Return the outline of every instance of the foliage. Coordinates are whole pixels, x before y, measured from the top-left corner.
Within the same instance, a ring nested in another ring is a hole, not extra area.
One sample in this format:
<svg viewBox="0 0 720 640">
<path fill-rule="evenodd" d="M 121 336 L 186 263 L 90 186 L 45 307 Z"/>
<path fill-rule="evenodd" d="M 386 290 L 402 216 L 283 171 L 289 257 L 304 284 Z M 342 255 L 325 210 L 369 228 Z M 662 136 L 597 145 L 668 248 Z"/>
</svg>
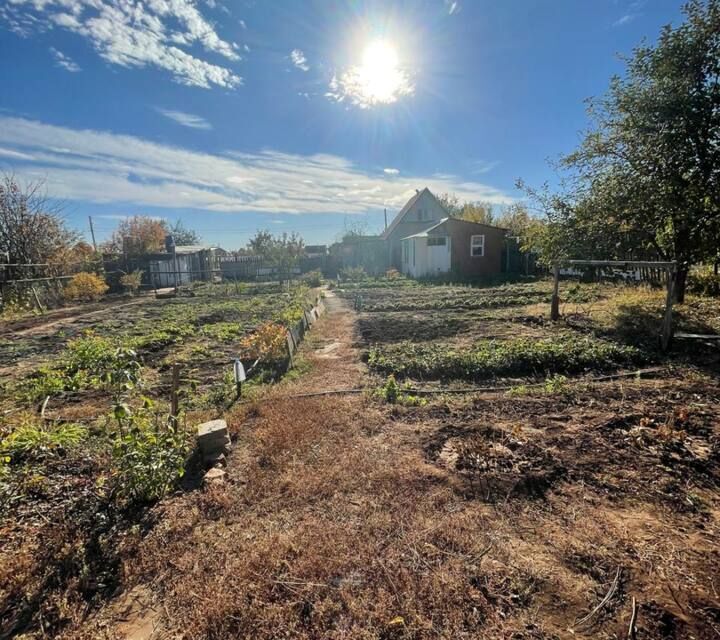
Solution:
<svg viewBox="0 0 720 640">
<path fill-rule="evenodd" d="M 89 333 L 85 336 L 70 341 L 54 366 L 43 366 L 23 384 L 24 395 L 34 401 L 66 391 L 76 391 L 88 388 L 107 388 L 116 396 L 133 388 L 140 380 L 141 367 L 136 351 L 126 347 L 117 348 L 110 339 Z"/>
<path fill-rule="evenodd" d="M 138 269 L 130 273 L 124 274 L 120 277 L 120 283 L 126 291 L 131 294 L 135 294 L 140 288 L 142 281 L 143 271 Z"/>
<path fill-rule="evenodd" d="M 87 435 L 87 430 L 82 425 L 71 423 L 66 423 L 53 426 L 45 426 L 35 421 L 26 421 L 0 437 L 0 459 L 4 462 L 17 462 L 24 459 L 46 453 L 75 446 L 82 442 Z"/>
<path fill-rule="evenodd" d="M 435 196 L 450 216 L 468 221 L 481 223 L 491 225 L 495 224 L 495 219 L 492 203 L 479 201 L 473 202 L 466 201 L 463 204 L 455 194 L 445 193 Z"/>
<path fill-rule="evenodd" d="M 361 281 L 367 278 L 367 274 L 363 266 L 358 266 L 356 267 L 346 267 L 340 270 L 340 275 L 341 279 L 347 281 L 356 282 Z"/>
<path fill-rule="evenodd" d="M 161 223 L 163 226 L 167 235 L 172 235 L 175 243 L 177 246 L 190 245 L 197 245 L 201 243 L 201 235 L 196 231 L 185 227 L 182 220 L 178 220 L 173 224 L 168 223 L 164 219 Z"/>
<path fill-rule="evenodd" d="M 306 273 L 301 276 L 300 281 L 310 287 L 320 287 L 322 284 L 322 273 L 318 270 L 314 270 Z"/>
<path fill-rule="evenodd" d="M 259 359 L 263 361 L 275 361 L 285 358 L 287 349 L 286 343 L 287 337 L 287 331 L 284 326 L 273 322 L 268 322 L 259 327 L 255 332 L 243 338 L 240 342 L 240 346 L 243 353 L 246 358 L 253 360 Z"/>
<path fill-rule="evenodd" d="M 393 267 L 389 269 L 388 269 L 385 274 L 385 278 L 389 280 L 395 280 L 401 278 L 402 278 L 402 273 L 395 268 Z"/>
<path fill-rule="evenodd" d="M 420 344 L 405 342 L 370 349 L 368 361 L 371 368 L 382 373 L 392 373 L 399 377 L 411 377 L 433 379 L 462 379 L 475 380 L 496 376 L 562 373 L 576 373 L 591 370 L 610 369 L 643 361 L 640 351 L 635 348 L 593 338 L 564 335 L 538 340 L 524 337 L 503 341 L 495 340 L 481 341 L 469 348 L 456 348 L 436 343 Z"/>
<path fill-rule="evenodd" d="M 33 182 L 22 185 L 12 174 L 3 174 L 0 178 L 0 254 L 5 254 L 10 263 L 34 264 L 52 261 L 53 257 L 70 250 L 77 240 L 77 234 L 67 229 L 61 215 L 61 210 L 48 199 L 42 182 Z"/>
<path fill-rule="evenodd" d="M 409 393 L 410 386 L 408 383 L 400 385 L 392 373 L 387 378 L 386 382 L 376 391 L 375 395 L 390 404 L 399 404 L 407 406 L 424 406 L 428 402 L 425 400 Z"/>
<path fill-rule="evenodd" d="M 91 301 L 96 300 L 106 293 L 109 287 L 101 277 L 93 273 L 82 272 L 75 275 L 66 286 L 64 292 L 65 297 L 70 300 L 74 300 Z"/>
<path fill-rule="evenodd" d="M 113 232 L 109 240 L 103 244 L 103 250 L 109 253 L 118 254 L 139 255 L 164 251 L 167 232 L 165 223 L 156 219 L 144 216 L 133 216 L 120 221 L 117 227 Z"/>
<path fill-rule="evenodd" d="M 720 274 L 716 273 L 712 267 L 708 266 L 704 266 L 689 272 L 687 285 L 689 291 L 698 295 L 711 296 L 715 297 L 720 296 Z"/>
<path fill-rule="evenodd" d="M 253 255 L 258 255 L 277 267 L 281 279 L 289 277 L 292 267 L 296 265 L 304 252 L 304 241 L 298 233 L 273 235 L 267 229 L 256 233 L 248 243 L 248 248 Z"/>
<path fill-rule="evenodd" d="M 686 21 L 676 27 L 664 26 L 655 45 L 642 44 L 626 62 L 626 74 L 612 78 L 607 95 L 589 101 L 589 111 L 593 124 L 578 150 L 563 158 L 559 167 L 567 172 L 560 195 L 538 198 L 549 218 L 548 223 L 557 251 L 567 257 L 676 260 L 679 264 L 676 290 L 679 302 L 683 300 L 685 280 L 690 264 L 717 259 L 720 233 L 720 113 L 720 0 L 691 0 L 684 9 Z"/>
<path fill-rule="evenodd" d="M 173 427 L 167 417 L 153 411 L 152 402 L 146 399 L 142 408 L 133 411 L 125 404 L 116 404 L 113 415 L 118 424 L 118 429 L 113 446 L 113 473 L 116 483 L 116 494 L 119 498 L 133 502 L 146 502 L 160 499 L 169 492 L 183 475 L 185 470 L 185 462 L 189 449 L 184 433 Z"/>
</svg>

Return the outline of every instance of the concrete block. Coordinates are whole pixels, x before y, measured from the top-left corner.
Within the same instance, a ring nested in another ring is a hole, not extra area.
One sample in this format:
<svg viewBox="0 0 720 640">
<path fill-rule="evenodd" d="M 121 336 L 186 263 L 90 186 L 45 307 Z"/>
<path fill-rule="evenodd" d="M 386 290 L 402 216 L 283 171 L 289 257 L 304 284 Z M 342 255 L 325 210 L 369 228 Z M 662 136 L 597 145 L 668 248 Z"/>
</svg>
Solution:
<svg viewBox="0 0 720 640">
<path fill-rule="evenodd" d="M 224 451 L 229 448 L 231 442 L 225 420 L 218 419 L 198 425 L 198 445 L 203 455 L 208 455 L 220 451 Z"/>
</svg>

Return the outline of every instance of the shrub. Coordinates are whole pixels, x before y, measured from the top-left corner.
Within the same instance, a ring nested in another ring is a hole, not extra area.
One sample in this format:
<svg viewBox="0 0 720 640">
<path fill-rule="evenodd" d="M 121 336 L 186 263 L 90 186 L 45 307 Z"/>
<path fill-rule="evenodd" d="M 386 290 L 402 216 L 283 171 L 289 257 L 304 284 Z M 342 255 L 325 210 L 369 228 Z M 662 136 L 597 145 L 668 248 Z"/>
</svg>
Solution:
<svg viewBox="0 0 720 640">
<path fill-rule="evenodd" d="M 270 322 L 262 325 L 257 331 L 250 335 L 243 338 L 240 343 L 241 349 L 248 359 L 254 360 L 259 359 L 265 361 L 276 361 L 284 358 L 286 354 L 287 335 L 287 331 L 285 327 L 276 323 Z"/>
<path fill-rule="evenodd" d="M 184 434 L 172 426 L 166 416 L 152 412 L 152 403 L 147 399 L 143 407 L 133 412 L 127 405 L 119 404 L 115 407 L 114 416 L 119 428 L 113 447 L 113 455 L 115 486 L 115 493 L 120 499 L 132 502 L 147 502 L 159 499 L 166 495 L 184 475 L 186 458 L 189 450 Z"/>
<path fill-rule="evenodd" d="M 398 279 L 402 277 L 402 274 L 395 268 L 391 268 L 386 271 L 385 277 L 390 280 Z"/>
<path fill-rule="evenodd" d="M 352 281 L 354 282 L 361 281 L 367 278 L 367 274 L 365 270 L 361 265 L 357 267 L 347 267 L 340 270 L 340 275 L 342 280 Z"/>
<path fill-rule="evenodd" d="M 141 285 L 143 272 L 142 270 L 136 270 L 132 272 L 125 274 L 120 277 L 120 284 L 122 285 L 126 292 L 132 295 L 138 292 Z"/>
<path fill-rule="evenodd" d="M 320 287 L 322 284 L 322 273 L 318 270 L 313 270 L 302 275 L 300 279 L 302 283 L 303 283 L 310 287 Z"/>
<path fill-rule="evenodd" d="M 712 296 L 720 296 L 720 274 L 716 274 L 711 266 L 704 266 L 688 273 L 687 284 L 688 291 L 699 295 Z"/>
<path fill-rule="evenodd" d="M 102 278 L 95 274 L 83 272 L 75 275 L 67 285 L 64 291 L 64 296 L 69 300 L 92 301 L 97 299 L 107 292 L 109 287 Z"/>
</svg>

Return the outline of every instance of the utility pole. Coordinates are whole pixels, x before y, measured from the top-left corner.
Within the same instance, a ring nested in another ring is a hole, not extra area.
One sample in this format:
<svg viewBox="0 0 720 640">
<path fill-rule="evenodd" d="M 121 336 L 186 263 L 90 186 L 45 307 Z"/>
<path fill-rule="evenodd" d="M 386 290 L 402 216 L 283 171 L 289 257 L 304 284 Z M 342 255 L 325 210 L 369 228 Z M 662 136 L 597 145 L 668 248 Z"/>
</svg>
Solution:
<svg viewBox="0 0 720 640">
<path fill-rule="evenodd" d="M 92 217 L 88 216 L 92 242 L 95 253 L 97 253 L 97 248 L 95 235 L 94 230 Z"/>
<path fill-rule="evenodd" d="M 387 230 L 387 209 L 385 208 L 384 210 L 384 214 L 385 230 Z"/>
</svg>

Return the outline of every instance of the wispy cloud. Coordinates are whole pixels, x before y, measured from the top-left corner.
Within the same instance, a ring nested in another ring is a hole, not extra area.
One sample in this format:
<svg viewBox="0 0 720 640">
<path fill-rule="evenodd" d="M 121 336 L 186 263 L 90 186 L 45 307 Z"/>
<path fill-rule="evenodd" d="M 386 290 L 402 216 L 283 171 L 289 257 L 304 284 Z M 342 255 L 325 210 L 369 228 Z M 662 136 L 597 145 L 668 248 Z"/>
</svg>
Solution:
<svg viewBox="0 0 720 640">
<path fill-rule="evenodd" d="M 453 15 L 459 13 L 461 8 L 460 4 L 458 0 L 443 0 L 445 7 L 449 14 L 449 15 Z"/>
<path fill-rule="evenodd" d="M 400 171 L 398 169 L 394 168 L 384 168 L 384 170 L 383 170 L 386 175 L 395 176 L 399 175 Z"/>
<path fill-rule="evenodd" d="M 425 186 L 438 193 L 451 192 L 463 200 L 508 203 L 514 199 L 492 186 L 447 175 L 429 175 L 387 180 L 362 170 L 343 157 L 321 154 L 307 156 L 271 151 L 256 153 L 229 152 L 210 154 L 160 144 L 135 137 L 96 131 L 65 128 L 20 118 L 0 117 L 0 147 L 33 160 L 12 159 L 13 170 L 22 177 L 46 176 L 48 192 L 58 198 L 77 201 L 191 209 L 224 212 L 311 213 L 363 213 L 387 208 L 399 208 L 419 188 Z"/>
<path fill-rule="evenodd" d="M 51 46 L 50 51 L 54 58 L 57 66 L 66 70 L 70 72 L 77 72 L 81 71 L 80 66 L 74 62 L 71 58 L 67 56 L 60 51 L 52 47 Z"/>
<path fill-rule="evenodd" d="M 637 16 L 634 14 L 625 14 L 613 23 L 613 26 L 617 27 L 625 25 L 633 21 Z"/>
<path fill-rule="evenodd" d="M 208 130 L 212 129 L 212 125 L 208 121 L 201 117 L 196 115 L 174 110 L 170 110 L 159 108 L 155 108 L 159 113 L 181 125 L 186 127 L 198 129 Z"/>
<path fill-rule="evenodd" d="M 646 0 L 634 0 L 627 5 L 627 12 L 612 24 L 615 27 L 620 27 L 630 23 L 642 15 L 642 8 L 646 5 Z"/>
<path fill-rule="evenodd" d="M 498 161 L 474 160 L 471 164 L 470 172 L 474 174 L 481 174 L 490 172 L 500 164 Z"/>
<path fill-rule="evenodd" d="M 101 57 L 109 63 L 127 67 L 153 66 L 169 72 L 175 81 L 188 85 L 208 88 L 214 85 L 231 89 L 242 82 L 230 67 L 209 62 L 183 50 L 199 45 L 208 53 L 216 54 L 232 62 L 239 61 L 238 45 L 224 40 L 217 34 L 213 26 L 202 15 L 193 0 L 149 0 L 143 3 L 137 2 L 106 0 L 12 0 L 0 8 L 0 17 L 18 34 L 27 36 L 36 31 L 59 28 L 72 32 L 88 40 Z"/>
<path fill-rule="evenodd" d="M 290 57 L 295 67 L 296 67 L 305 72 L 309 71 L 310 67 L 308 64 L 307 59 L 302 50 L 298 49 L 293 49 L 290 54 Z"/>
</svg>

